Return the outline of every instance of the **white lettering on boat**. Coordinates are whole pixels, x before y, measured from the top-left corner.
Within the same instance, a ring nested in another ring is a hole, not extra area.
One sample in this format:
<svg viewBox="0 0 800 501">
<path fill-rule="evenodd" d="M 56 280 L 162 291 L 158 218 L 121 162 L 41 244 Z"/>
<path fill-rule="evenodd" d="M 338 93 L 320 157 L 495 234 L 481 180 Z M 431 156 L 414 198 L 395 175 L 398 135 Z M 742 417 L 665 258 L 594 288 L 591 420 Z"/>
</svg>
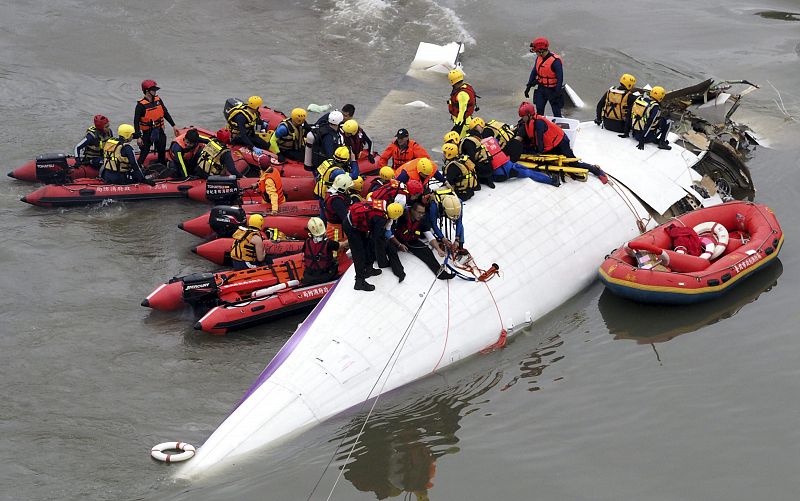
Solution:
<svg viewBox="0 0 800 501">
<path fill-rule="evenodd" d="M 757 254 L 752 255 L 741 261 L 734 266 L 734 272 L 739 273 L 759 261 L 764 257 L 760 250 L 755 253 Z"/>
</svg>

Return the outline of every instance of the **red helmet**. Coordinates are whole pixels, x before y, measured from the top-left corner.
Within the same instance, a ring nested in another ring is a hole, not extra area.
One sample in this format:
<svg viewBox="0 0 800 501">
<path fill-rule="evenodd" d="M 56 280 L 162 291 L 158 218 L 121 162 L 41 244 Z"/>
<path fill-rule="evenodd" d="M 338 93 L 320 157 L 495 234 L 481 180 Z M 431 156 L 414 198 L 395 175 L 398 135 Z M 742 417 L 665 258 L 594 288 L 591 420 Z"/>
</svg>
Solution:
<svg viewBox="0 0 800 501">
<path fill-rule="evenodd" d="M 535 51 L 537 51 L 543 49 L 548 49 L 549 47 L 549 40 L 543 37 L 538 37 L 540 38 L 537 38 L 531 42 L 531 48 Z"/>
<path fill-rule="evenodd" d="M 156 81 L 149 79 L 145 80 L 143 80 L 141 84 L 142 92 L 145 92 L 150 89 L 155 88 L 155 90 L 159 90 L 161 88 L 157 85 Z"/>
<path fill-rule="evenodd" d="M 107 117 L 98 114 L 93 117 L 93 122 L 96 129 L 101 130 L 105 128 L 109 123 L 109 119 Z"/>
<path fill-rule="evenodd" d="M 417 195 L 422 194 L 423 190 L 423 186 L 421 182 L 414 179 L 410 179 L 406 185 L 407 190 L 410 195 Z"/>
<path fill-rule="evenodd" d="M 216 138 L 221 142 L 225 144 L 229 144 L 231 139 L 230 131 L 226 128 L 222 128 L 216 132 Z"/>
<path fill-rule="evenodd" d="M 522 102 L 519 107 L 518 112 L 519 116 L 522 117 L 529 115 L 536 116 L 536 110 L 533 104 L 529 102 Z"/>
</svg>

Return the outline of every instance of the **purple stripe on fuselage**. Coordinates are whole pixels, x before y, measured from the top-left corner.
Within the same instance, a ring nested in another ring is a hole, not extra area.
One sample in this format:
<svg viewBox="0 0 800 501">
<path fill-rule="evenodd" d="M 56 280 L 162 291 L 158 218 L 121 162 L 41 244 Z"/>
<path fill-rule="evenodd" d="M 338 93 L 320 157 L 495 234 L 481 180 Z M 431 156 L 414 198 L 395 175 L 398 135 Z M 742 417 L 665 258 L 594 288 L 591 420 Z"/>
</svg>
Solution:
<svg viewBox="0 0 800 501">
<path fill-rule="evenodd" d="M 337 281 L 304 321 L 297 331 L 289 339 L 265 368 L 231 412 L 231 413 L 267 380 L 288 357 L 303 338 L 307 332 L 310 326 L 317 317 L 319 313 L 324 306 L 339 282 Z"/>
</svg>

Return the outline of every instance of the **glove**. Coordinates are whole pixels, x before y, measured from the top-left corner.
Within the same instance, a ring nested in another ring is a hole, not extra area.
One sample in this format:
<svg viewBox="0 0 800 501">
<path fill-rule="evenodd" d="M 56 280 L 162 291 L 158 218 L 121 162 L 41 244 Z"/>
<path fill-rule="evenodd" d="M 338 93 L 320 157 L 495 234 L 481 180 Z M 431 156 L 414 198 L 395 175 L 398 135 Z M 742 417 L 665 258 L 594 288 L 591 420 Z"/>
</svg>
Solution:
<svg viewBox="0 0 800 501">
<path fill-rule="evenodd" d="M 374 153 L 370 152 L 368 155 L 368 161 L 372 164 L 376 163 L 375 162 L 375 160 Z"/>
<path fill-rule="evenodd" d="M 152 187 L 156 185 L 156 184 L 155 180 L 145 178 L 142 182 Z"/>
<path fill-rule="evenodd" d="M 532 87 L 533 86 L 529 85 L 525 87 L 524 96 L 527 98 L 531 97 L 530 96 L 530 90 Z"/>
<path fill-rule="evenodd" d="M 283 163 L 286 161 L 285 157 L 282 153 L 278 153 L 277 158 L 277 159 L 279 163 Z"/>
<path fill-rule="evenodd" d="M 252 150 L 253 154 L 259 156 L 263 154 L 263 150 L 262 149 L 257 147 L 253 147 Z"/>
<path fill-rule="evenodd" d="M 626 138 L 630 137 L 628 133 L 622 133 L 624 134 L 619 134 L 618 137 L 622 138 Z"/>
<path fill-rule="evenodd" d="M 637 145 L 637 148 L 640 150 L 644 150 L 644 141 L 640 141 Z"/>
</svg>

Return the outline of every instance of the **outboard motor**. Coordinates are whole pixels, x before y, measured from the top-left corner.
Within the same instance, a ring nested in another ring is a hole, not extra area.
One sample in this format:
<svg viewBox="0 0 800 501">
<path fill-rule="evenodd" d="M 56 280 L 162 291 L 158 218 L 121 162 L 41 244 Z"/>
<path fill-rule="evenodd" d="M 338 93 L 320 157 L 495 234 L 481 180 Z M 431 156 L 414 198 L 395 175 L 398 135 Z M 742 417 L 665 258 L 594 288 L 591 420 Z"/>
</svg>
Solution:
<svg viewBox="0 0 800 501">
<path fill-rule="evenodd" d="M 60 153 L 50 153 L 37 156 L 36 161 L 36 177 L 38 181 L 47 184 L 65 184 L 67 181 L 67 175 L 70 168 L 67 159 L 67 155 Z"/>
<path fill-rule="evenodd" d="M 220 205 L 232 205 L 240 202 L 240 191 L 236 177 L 232 175 L 224 176 L 209 176 L 206 183 L 206 198 L 212 203 Z"/>
<path fill-rule="evenodd" d="M 213 273 L 195 273 L 183 277 L 183 292 L 182 296 L 184 301 L 196 309 L 207 309 L 216 305 L 218 299 L 217 294 L 218 288 Z"/>
<path fill-rule="evenodd" d="M 242 225 L 246 225 L 247 214 L 243 208 L 235 206 L 216 206 L 211 209 L 209 217 L 209 225 L 219 238 L 227 238 L 231 237 L 238 227 Z"/>
</svg>

